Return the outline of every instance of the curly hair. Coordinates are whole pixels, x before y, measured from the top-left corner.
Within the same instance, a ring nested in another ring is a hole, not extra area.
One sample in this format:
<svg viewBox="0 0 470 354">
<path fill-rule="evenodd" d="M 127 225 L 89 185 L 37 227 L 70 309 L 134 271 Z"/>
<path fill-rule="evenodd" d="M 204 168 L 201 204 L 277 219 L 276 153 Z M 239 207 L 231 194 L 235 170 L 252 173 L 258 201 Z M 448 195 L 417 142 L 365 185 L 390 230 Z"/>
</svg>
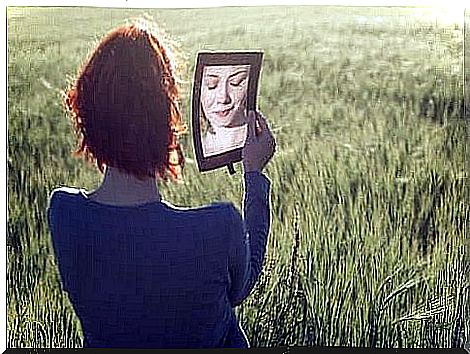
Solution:
<svg viewBox="0 0 470 354">
<path fill-rule="evenodd" d="M 74 156 L 83 155 L 86 161 L 96 164 L 102 174 L 106 166 L 111 166 L 142 179 L 157 176 L 164 180 L 168 180 L 168 174 L 174 180 L 181 180 L 185 160 L 177 137 L 186 131 L 186 126 L 182 121 L 178 104 L 179 98 L 179 90 L 167 52 L 155 35 L 148 30 L 133 24 L 117 28 L 108 33 L 99 43 L 65 94 L 64 105 L 71 117 L 75 133 L 80 141 Z"/>
</svg>

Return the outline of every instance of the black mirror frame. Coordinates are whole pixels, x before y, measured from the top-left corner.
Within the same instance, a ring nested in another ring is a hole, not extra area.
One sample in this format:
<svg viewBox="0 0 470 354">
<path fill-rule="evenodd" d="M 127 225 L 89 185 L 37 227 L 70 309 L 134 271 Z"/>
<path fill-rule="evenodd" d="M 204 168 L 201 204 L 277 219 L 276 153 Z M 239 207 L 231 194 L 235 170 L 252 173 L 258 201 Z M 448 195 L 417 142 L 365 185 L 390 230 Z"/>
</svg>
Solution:
<svg viewBox="0 0 470 354">
<path fill-rule="evenodd" d="M 253 52 L 202 52 L 198 53 L 194 77 L 192 96 L 192 125 L 193 141 L 198 168 L 200 172 L 216 169 L 226 165 L 233 174 L 233 164 L 242 160 L 242 148 L 238 148 L 219 154 L 207 157 L 203 155 L 200 127 L 200 102 L 201 84 L 204 66 L 243 65 L 250 65 L 250 72 L 249 77 L 246 107 L 247 111 L 256 109 L 258 84 L 261 68 L 263 52 Z"/>
</svg>

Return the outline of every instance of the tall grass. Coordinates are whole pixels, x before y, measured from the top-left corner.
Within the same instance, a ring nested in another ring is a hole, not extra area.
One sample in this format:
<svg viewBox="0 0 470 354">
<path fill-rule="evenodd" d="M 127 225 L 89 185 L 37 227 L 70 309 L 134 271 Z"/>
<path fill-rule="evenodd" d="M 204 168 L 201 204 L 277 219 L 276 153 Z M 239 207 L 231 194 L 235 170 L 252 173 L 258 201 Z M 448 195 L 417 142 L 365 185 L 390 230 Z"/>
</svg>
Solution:
<svg viewBox="0 0 470 354">
<path fill-rule="evenodd" d="M 462 116 L 463 98 L 461 61 L 463 40 L 462 25 L 445 26 L 434 21 L 414 18 L 417 9 L 322 7 L 267 7 L 262 9 L 240 8 L 177 10 L 147 10 L 180 45 L 187 65 L 181 72 L 183 83 L 182 103 L 186 121 L 190 121 L 190 85 L 196 51 L 204 49 L 262 49 L 265 53 L 258 103 L 275 131 L 279 149 L 266 171 L 272 181 L 272 224 L 265 267 L 253 294 L 236 310 L 253 346 L 306 345 L 334 345 L 387 347 L 462 347 L 469 337 L 468 289 L 468 260 L 465 256 L 465 228 L 469 215 L 465 146 L 469 131 Z M 8 155 L 7 286 L 9 347 L 80 347 L 83 339 L 80 326 L 66 295 L 61 289 L 46 222 L 47 197 L 52 189 L 62 184 L 93 189 L 102 178 L 93 168 L 70 156 L 75 145 L 70 124 L 60 105 L 60 93 L 101 34 L 144 11 L 107 9 L 8 8 Z M 242 207 L 242 175 L 229 176 L 224 170 L 199 175 L 193 161 L 191 133 L 182 140 L 188 161 L 184 185 L 159 185 L 165 198 L 177 205 L 195 206 L 218 200 L 229 200 Z"/>
</svg>

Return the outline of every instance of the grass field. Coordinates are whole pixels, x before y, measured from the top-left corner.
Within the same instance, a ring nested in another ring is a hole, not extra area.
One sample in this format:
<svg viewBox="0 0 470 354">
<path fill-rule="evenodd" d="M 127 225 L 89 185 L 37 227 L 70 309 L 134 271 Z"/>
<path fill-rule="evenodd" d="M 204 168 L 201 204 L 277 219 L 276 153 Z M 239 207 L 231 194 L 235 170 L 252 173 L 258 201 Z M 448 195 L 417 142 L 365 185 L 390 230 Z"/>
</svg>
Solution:
<svg viewBox="0 0 470 354">
<path fill-rule="evenodd" d="M 456 347 L 470 341 L 468 258 L 465 230 L 469 215 L 465 145 L 469 135 L 463 119 L 463 24 L 442 24 L 416 8 L 268 7 L 170 10 L 8 8 L 8 172 L 7 269 L 8 347 L 79 347 L 83 344 L 80 324 L 60 285 L 45 216 L 50 191 L 61 184 L 94 189 L 102 178 L 94 168 L 71 156 L 75 143 L 70 123 L 60 106 L 61 93 L 98 38 L 115 26 L 148 12 L 178 45 L 181 59 L 182 99 L 185 121 L 189 123 L 191 82 L 197 50 L 263 50 L 265 54 L 259 92 L 259 106 L 270 122 L 278 143 L 278 152 L 265 171 L 272 181 L 272 224 L 265 267 L 254 293 L 236 310 L 253 346 L 326 345 L 391 347 Z M 241 173 L 231 176 L 224 170 L 203 174 L 197 172 L 190 133 L 183 140 L 187 161 L 184 185 L 160 185 L 164 198 L 176 205 L 195 206 L 219 200 L 230 200 L 240 208 L 243 190 Z"/>
</svg>

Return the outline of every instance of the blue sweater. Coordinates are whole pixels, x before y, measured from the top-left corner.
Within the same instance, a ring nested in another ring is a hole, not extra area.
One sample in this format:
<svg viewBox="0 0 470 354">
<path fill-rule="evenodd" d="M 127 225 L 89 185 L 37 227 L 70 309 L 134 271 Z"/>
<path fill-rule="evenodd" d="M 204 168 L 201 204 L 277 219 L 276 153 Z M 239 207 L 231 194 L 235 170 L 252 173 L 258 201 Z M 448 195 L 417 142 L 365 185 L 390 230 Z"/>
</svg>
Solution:
<svg viewBox="0 0 470 354">
<path fill-rule="evenodd" d="M 52 191 L 48 212 L 49 225 L 63 287 L 68 294 L 75 311 L 81 322 L 86 347 L 155 348 L 207 348 L 231 345 L 242 337 L 233 308 L 238 305 L 248 296 L 260 274 L 265 254 L 270 222 L 269 195 L 271 182 L 259 172 L 245 173 L 244 221 L 232 203 L 217 203 L 197 208 L 178 208 L 164 201 L 132 206 L 112 206 L 90 200 L 82 189 L 62 187 Z"/>
</svg>

